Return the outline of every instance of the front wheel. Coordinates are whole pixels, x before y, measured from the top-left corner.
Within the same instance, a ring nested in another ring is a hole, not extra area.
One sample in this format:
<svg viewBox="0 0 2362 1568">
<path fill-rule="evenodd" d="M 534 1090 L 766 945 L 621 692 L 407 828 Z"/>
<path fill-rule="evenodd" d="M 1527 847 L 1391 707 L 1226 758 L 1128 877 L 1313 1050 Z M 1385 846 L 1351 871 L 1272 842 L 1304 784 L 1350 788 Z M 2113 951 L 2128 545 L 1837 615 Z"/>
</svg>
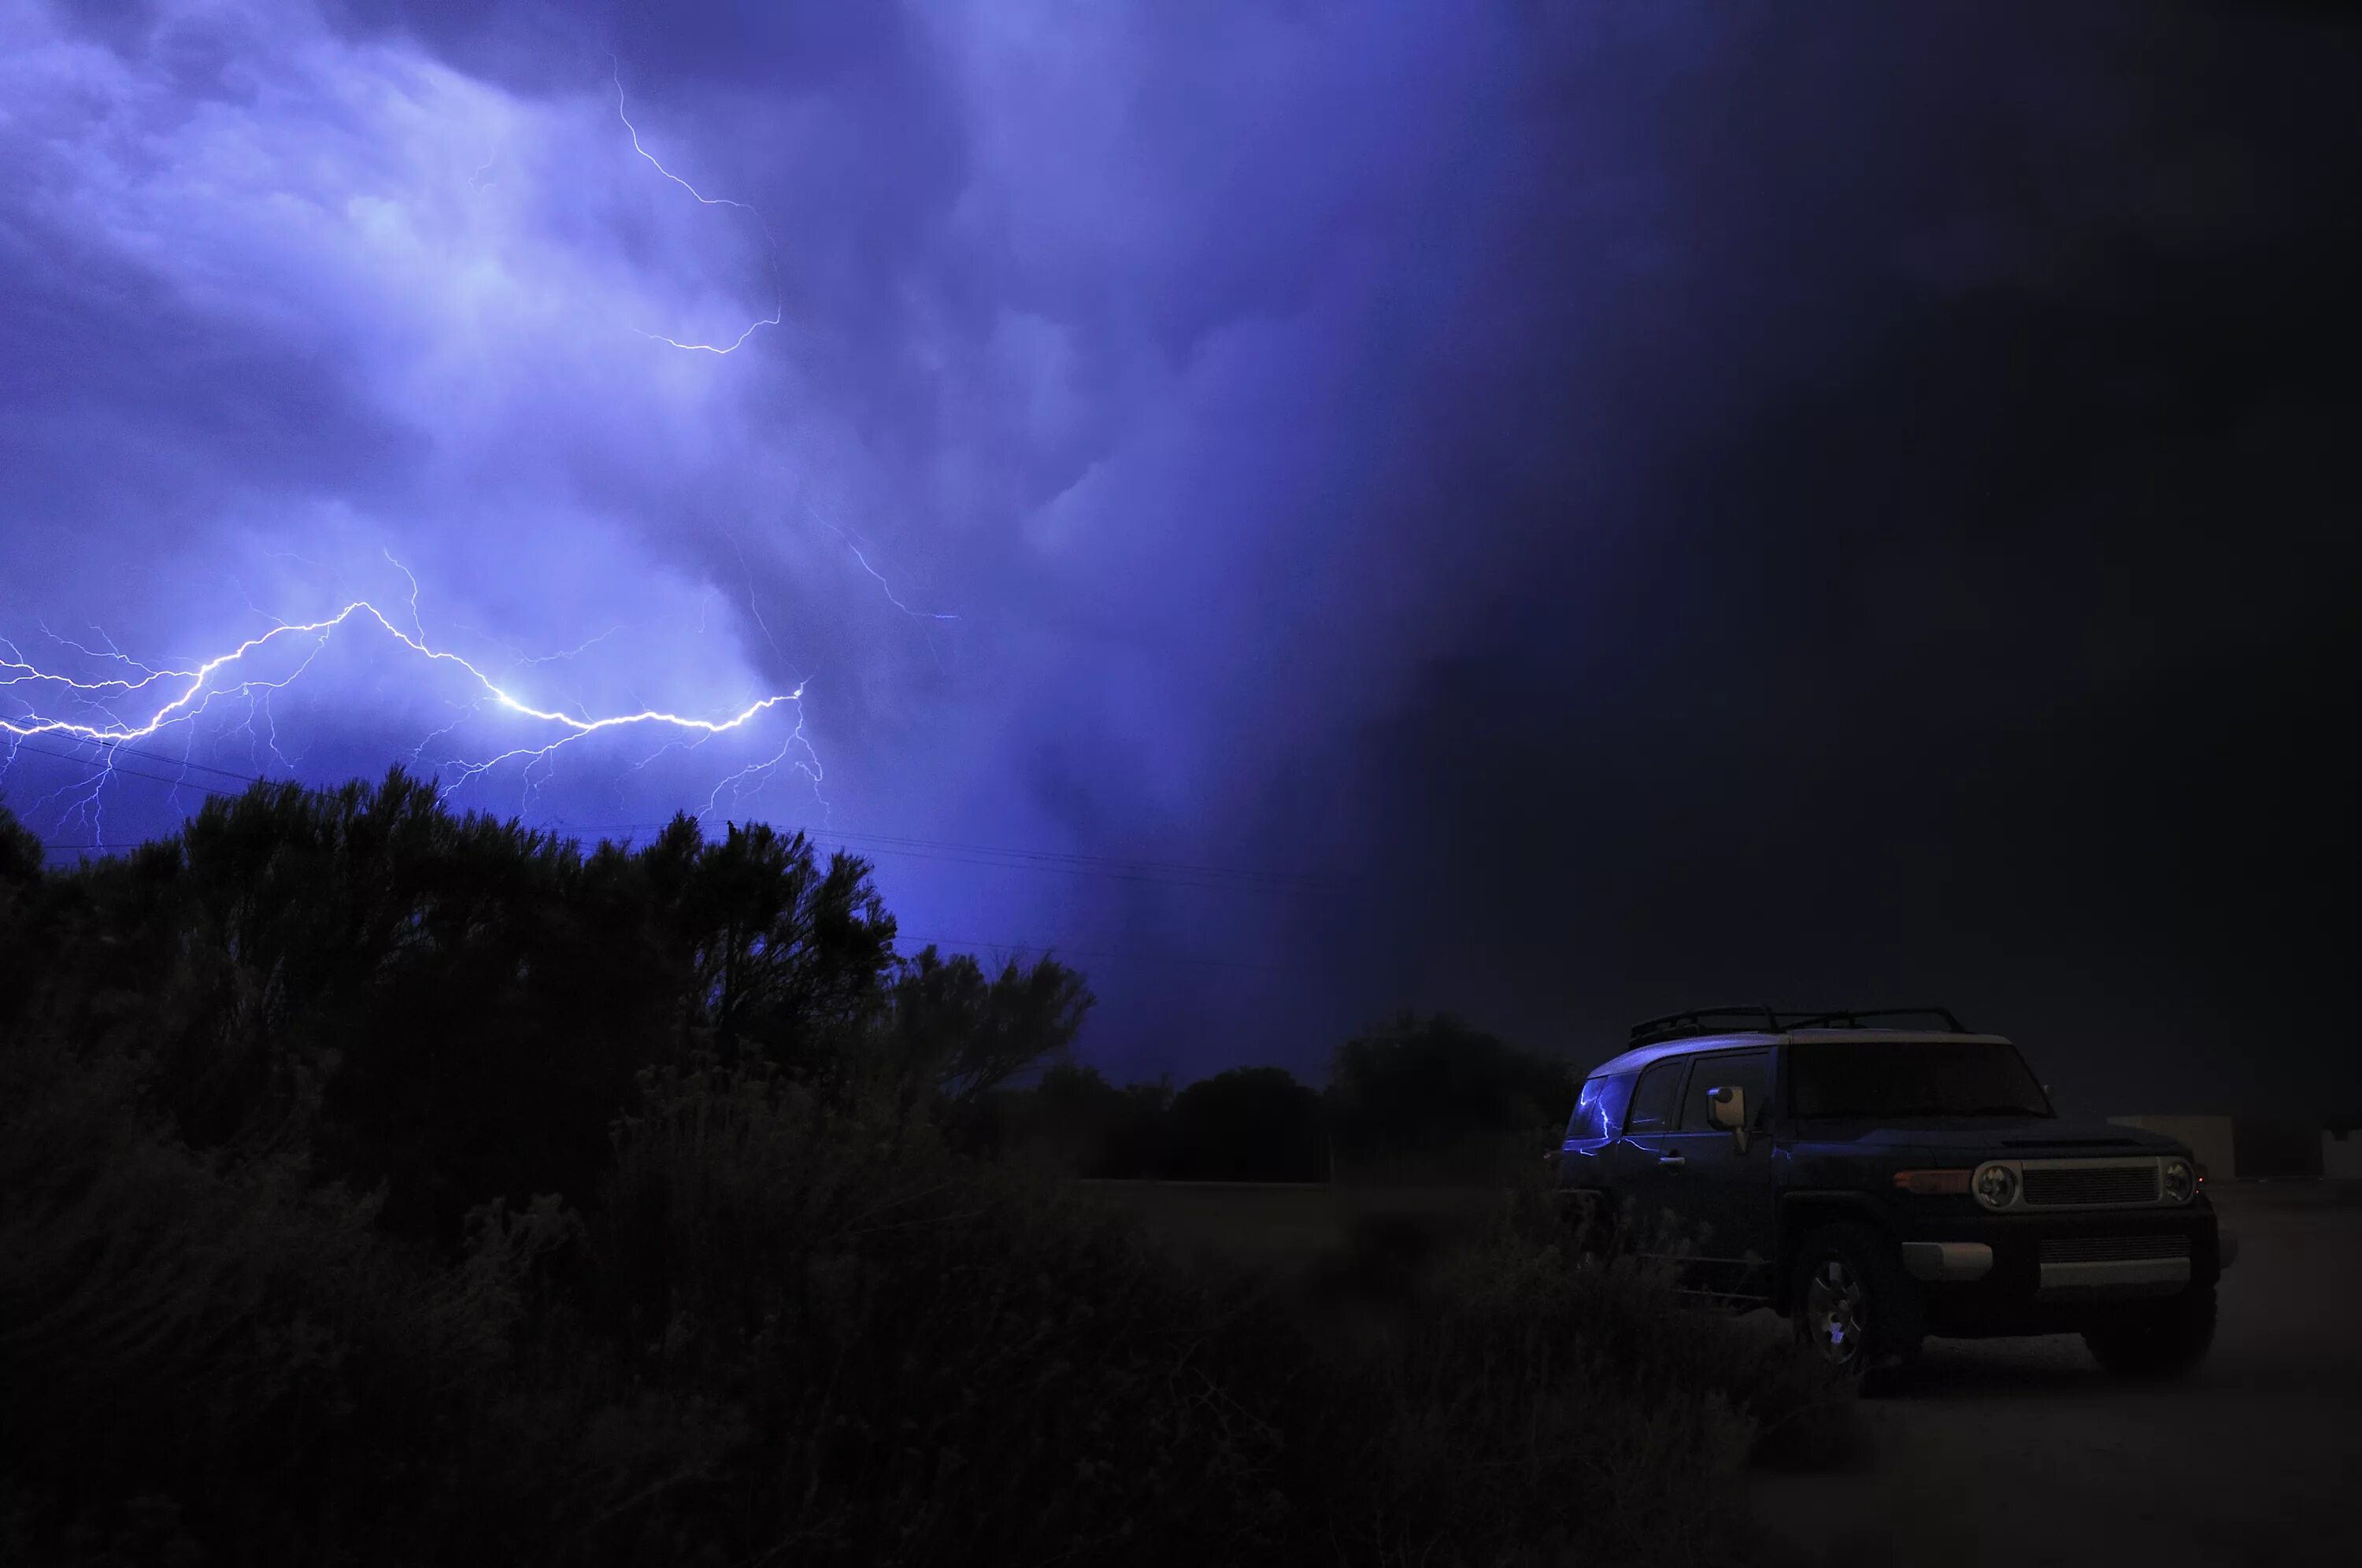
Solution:
<svg viewBox="0 0 2362 1568">
<path fill-rule="evenodd" d="M 1896 1248 L 1875 1231 L 1857 1225 L 1832 1225 L 1808 1235 L 1794 1255 L 1789 1297 L 1791 1320 L 1797 1338 L 1835 1370 L 1862 1377 L 1896 1373 L 1915 1359 L 1924 1334 L 1915 1287 L 1901 1268 Z"/>
<path fill-rule="evenodd" d="M 2162 1299 L 2136 1302 L 2117 1308 L 2083 1333 L 2087 1346 L 2104 1370 L 2122 1377 L 2169 1378 L 2191 1371 L 2210 1350 L 2217 1321 L 2216 1288 L 2211 1281 Z"/>
</svg>

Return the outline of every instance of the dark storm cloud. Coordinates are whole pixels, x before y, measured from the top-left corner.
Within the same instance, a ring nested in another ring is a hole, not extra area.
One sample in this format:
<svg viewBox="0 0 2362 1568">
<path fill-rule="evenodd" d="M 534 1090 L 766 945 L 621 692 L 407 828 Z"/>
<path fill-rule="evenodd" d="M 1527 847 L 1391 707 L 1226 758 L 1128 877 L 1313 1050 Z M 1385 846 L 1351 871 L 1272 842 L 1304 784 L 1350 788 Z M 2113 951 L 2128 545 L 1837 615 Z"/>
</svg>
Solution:
<svg viewBox="0 0 2362 1568">
<path fill-rule="evenodd" d="M 2279 725 L 2322 701 L 2341 579 L 2319 569 L 2343 381 L 2325 378 L 2355 256 L 2326 222 L 2352 159 L 2327 119 L 2351 47 L 2304 17 L 2154 7 L 1688 5 L 575 7 L 339 1 L 316 28 L 159 6 L 50 27 L 17 56 L 8 149 L 37 182 L 0 215 L 13 351 L 1 571 L 14 615 L 66 602 L 177 648 L 259 623 L 90 563 L 161 551 L 293 615 L 340 573 L 385 594 L 384 547 L 419 574 L 429 624 L 537 654 L 634 627 L 568 663 L 515 667 L 582 700 L 734 701 L 810 678 L 809 724 L 841 826 L 1358 878 L 1352 896 L 1222 892 L 880 859 L 908 931 L 1131 955 L 1215 956 L 1269 973 L 1103 960 L 1094 1051 L 1122 1068 L 1319 1061 L 1341 1031 L 1399 1002 L 1451 1006 L 1583 1055 L 1627 1012 L 1733 988 L 1816 1001 L 1937 993 L 2029 1035 L 2092 1029 L 2086 1069 L 2130 1043 L 2111 1002 L 2220 952 L 2208 1009 L 2326 952 L 2326 907 L 2216 915 L 2255 856 L 2209 830 L 2228 816 L 2294 835 L 2351 777 L 2350 747 L 2297 758 Z M 485 802 L 577 823 L 658 817 L 769 750 L 602 754 Z M 359 660 L 334 756 L 407 751 L 433 719 Z M 701 208 L 630 152 L 614 79 L 648 148 L 702 189 L 761 209 Z M 723 808 L 809 820 L 809 781 L 784 770 Z M 673 351 L 639 333 L 727 339 L 778 300 L 784 319 L 726 358 Z M 2276 744 L 2268 798 L 2215 754 Z M 2169 1003 L 2138 1026 L 2190 1047 Z"/>
<path fill-rule="evenodd" d="M 1414 907 L 1481 912 L 1354 926 L 1346 950 L 1383 954 L 1410 996 L 1516 996 L 1508 1021 L 1536 1034 L 1573 1022 L 1606 1050 L 1616 1019 L 1715 997 L 1941 999 L 2028 1038 L 2084 1104 L 2278 1102 L 2313 1074 L 2333 1099 L 2358 1094 L 2351 1027 L 2334 1024 L 2354 921 L 2337 889 L 2352 866 L 2352 486 L 2341 433 L 2352 421 L 2354 242 L 2337 216 L 2357 149 L 2333 108 L 2356 41 L 2255 18 L 2151 10 L 2102 26 L 1943 28 L 1916 11 L 1817 39 L 1772 33 L 1720 100 L 1718 153 L 1694 144 L 1686 182 L 1695 256 L 1722 258 L 1683 292 L 1700 341 L 1728 353 L 1727 378 L 1697 353 L 1662 384 L 1714 391 L 1714 418 L 1650 417 L 1663 444 L 1626 472 L 1631 529 L 1565 530 L 1557 569 L 1530 578 L 1522 611 L 1467 635 L 1337 776 L 1396 769 L 1385 823 L 1416 866 Z"/>
</svg>

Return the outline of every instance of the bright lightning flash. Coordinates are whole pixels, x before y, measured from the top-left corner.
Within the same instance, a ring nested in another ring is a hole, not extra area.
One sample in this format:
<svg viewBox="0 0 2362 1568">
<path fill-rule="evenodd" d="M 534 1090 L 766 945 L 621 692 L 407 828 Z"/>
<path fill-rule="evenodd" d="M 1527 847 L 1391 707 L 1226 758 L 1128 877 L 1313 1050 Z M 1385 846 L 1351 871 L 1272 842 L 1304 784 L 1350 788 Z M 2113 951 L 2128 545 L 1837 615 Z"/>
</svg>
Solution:
<svg viewBox="0 0 2362 1568">
<path fill-rule="evenodd" d="M 715 736 L 742 730 L 776 707 L 794 706 L 797 723 L 773 756 L 741 769 L 716 787 L 708 809 L 717 808 L 726 789 L 735 801 L 753 781 L 785 763 L 806 774 L 817 793 L 822 772 L 804 731 L 801 703 L 805 686 L 756 700 L 721 717 L 701 717 L 644 706 L 629 712 L 579 715 L 538 705 L 504 688 L 469 658 L 428 644 L 422 630 L 406 632 L 368 600 L 355 600 L 326 617 L 301 624 L 285 622 L 186 668 L 149 666 L 119 652 L 109 638 L 103 648 L 91 648 L 50 633 L 51 639 L 89 657 L 123 668 L 124 674 L 89 680 L 37 665 L 15 644 L 0 638 L 0 690 L 31 691 L 74 705 L 80 717 L 43 712 L 32 697 L 18 695 L 22 712 L 0 714 L 1 766 L 25 743 L 46 737 L 101 748 L 77 813 L 96 823 L 97 790 L 113 772 L 117 749 L 136 746 L 177 724 L 192 724 L 219 701 L 248 698 L 248 729 L 258 703 L 269 723 L 269 697 L 299 680 L 336 631 L 350 624 L 373 624 L 403 647 L 426 661 L 459 671 L 478 691 L 469 711 L 490 709 L 556 732 L 539 744 L 517 745 L 481 760 L 447 759 L 439 767 L 456 771 L 454 788 L 506 763 L 519 762 L 528 804 L 559 748 L 602 732 L 642 728 L 674 732 L 673 745 L 701 745 Z M 304 649 L 293 671 L 281 674 L 256 670 L 255 658 L 281 642 Z M 462 721 L 456 720 L 413 749 L 413 760 Z M 409 608 L 417 625 L 414 578 Z"/>
<path fill-rule="evenodd" d="M 638 335 L 684 350 L 721 355 L 733 353 L 761 327 L 780 326 L 784 313 L 784 290 L 780 284 L 777 245 L 767 221 L 756 207 L 741 201 L 706 195 L 689 182 L 668 168 L 643 146 L 637 129 L 626 114 L 619 65 L 611 54 L 611 68 L 616 94 L 618 119 L 627 130 L 635 151 L 663 176 L 690 193 L 701 205 L 734 207 L 752 215 L 762 233 L 775 291 L 775 309 L 769 316 L 755 320 L 726 345 L 684 341 L 661 334 L 633 328 Z"/>
</svg>

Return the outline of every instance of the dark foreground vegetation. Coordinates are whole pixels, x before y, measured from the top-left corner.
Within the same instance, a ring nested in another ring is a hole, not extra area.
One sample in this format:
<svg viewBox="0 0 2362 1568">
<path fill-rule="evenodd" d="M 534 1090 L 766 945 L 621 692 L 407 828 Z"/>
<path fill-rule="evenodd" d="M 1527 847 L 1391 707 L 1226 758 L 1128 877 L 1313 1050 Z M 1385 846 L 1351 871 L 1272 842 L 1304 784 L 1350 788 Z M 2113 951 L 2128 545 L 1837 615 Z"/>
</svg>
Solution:
<svg viewBox="0 0 2362 1568">
<path fill-rule="evenodd" d="M 1718 1485 L 1749 1457 L 1825 1454 L 1848 1440 L 1850 1407 L 1804 1362 L 1694 1311 L 1644 1271 L 1580 1263 L 1536 1186 L 1507 1199 L 1485 1239 L 1409 1280 L 1368 1255 L 1287 1282 L 1170 1255 L 1068 1179 L 1076 1151 L 1011 1134 L 1011 1079 L 1065 1053 L 1089 1003 L 1078 976 L 1053 962 L 988 973 L 966 957 L 900 957 L 864 865 L 756 827 L 710 839 L 684 819 L 643 849 L 578 846 L 445 807 L 400 774 L 325 796 L 260 786 L 132 855 L 46 874 L 34 841 L 0 812 L 0 1562 L 32 1563 L 807 1563 L 1705 1561 L 1746 1555 L 1718 1512 Z"/>
</svg>

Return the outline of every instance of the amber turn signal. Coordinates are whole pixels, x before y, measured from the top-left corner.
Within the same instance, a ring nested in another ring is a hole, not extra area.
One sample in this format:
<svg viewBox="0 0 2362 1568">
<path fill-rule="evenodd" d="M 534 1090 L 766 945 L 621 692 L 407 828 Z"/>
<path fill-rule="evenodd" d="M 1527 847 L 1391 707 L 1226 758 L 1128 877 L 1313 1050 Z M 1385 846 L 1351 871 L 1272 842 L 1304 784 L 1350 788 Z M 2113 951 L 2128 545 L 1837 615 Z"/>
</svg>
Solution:
<svg viewBox="0 0 2362 1568">
<path fill-rule="evenodd" d="M 1893 1176 L 1893 1184 L 1899 1190 L 1926 1195 L 1966 1195 L 1970 1192 L 1971 1172 L 1966 1169 L 1901 1170 Z"/>
</svg>

